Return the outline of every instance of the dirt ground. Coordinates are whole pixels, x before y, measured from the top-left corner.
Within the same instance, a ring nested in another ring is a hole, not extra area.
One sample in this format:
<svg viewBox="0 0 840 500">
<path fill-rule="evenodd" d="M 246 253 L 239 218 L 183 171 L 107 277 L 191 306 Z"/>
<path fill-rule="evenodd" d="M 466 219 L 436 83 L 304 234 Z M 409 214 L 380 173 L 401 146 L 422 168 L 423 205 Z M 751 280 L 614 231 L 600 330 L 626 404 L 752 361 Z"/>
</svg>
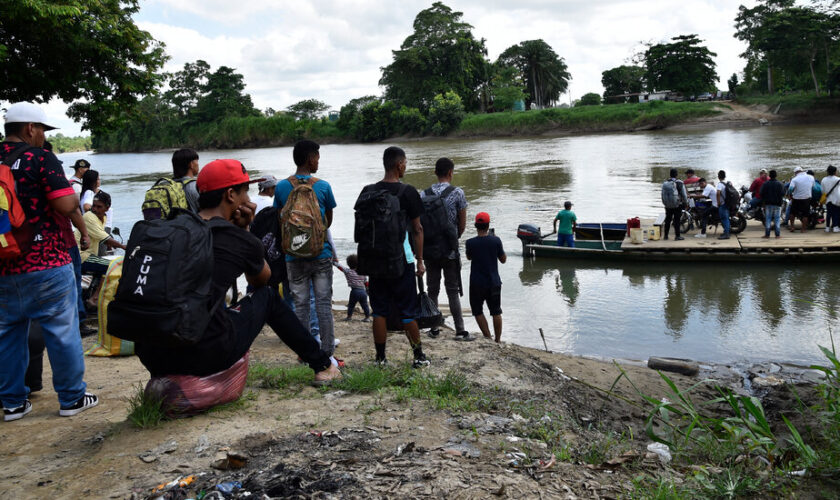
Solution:
<svg viewBox="0 0 840 500">
<path fill-rule="evenodd" d="M 156 485 L 197 474 L 196 491 L 230 480 L 237 480 L 257 498 L 289 496 L 328 498 L 402 498 L 425 497 L 468 498 L 615 498 L 631 486 L 630 479 L 641 471 L 664 471 L 655 456 L 645 456 L 643 427 L 646 410 L 620 400 L 639 401 L 638 393 L 623 379 L 614 387 L 615 398 L 593 388 L 609 389 L 620 372 L 613 363 L 544 352 L 480 338 L 474 342 L 456 342 L 449 330 L 436 339 L 424 338 L 424 349 L 433 364 L 425 370 L 441 375 L 451 370 L 466 374 L 481 389 L 511 404 L 491 414 L 456 413 L 434 409 L 424 400 L 396 403 L 390 395 L 359 395 L 307 387 L 296 394 L 248 386 L 249 399 L 242 407 L 164 423 L 155 429 L 140 430 L 127 421 L 128 397 L 150 378 L 137 358 L 86 358 L 88 389 L 101 397 L 99 406 L 72 418 L 58 417 L 58 404 L 45 371 L 45 390 L 32 395 L 33 411 L 23 419 L 0 425 L 0 452 L 4 458 L 0 490 L 5 498 L 148 498 Z M 523 429 L 539 423 L 525 420 L 511 409 L 522 403 L 543 404 L 565 421 L 564 439 L 572 453 L 568 461 L 553 461 L 544 442 L 523 437 Z M 369 325 L 356 320 L 349 323 L 336 321 L 336 336 L 342 340 L 335 353 L 354 368 L 370 362 L 374 354 Z M 267 328 L 253 344 L 251 362 L 295 366 L 296 356 Z M 623 364 L 637 388 L 658 398 L 667 392 L 657 373 L 641 365 Z M 583 463 L 581 454 L 606 436 L 636 436 L 605 452 L 604 465 Z M 233 472 L 210 468 L 218 451 L 229 447 L 249 457 L 246 467 Z M 389 337 L 388 356 L 392 363 L 410 359 L 409 344 L 401 334 Z M 605 462 L 625 453 L 635 461 L 631 469 Z M 743 391 L 740 379 L 724 369 L 716 374 Z M 673 375 L 674 382 L 686 388 L 699 379 Z M 782 408 L 791 405 L 790 397 L 781 395 L 769 406 Z M 700 388 L 696 397 L 712 397 L 711 388 Z M 784 378 L 784 370 L 772 369 L 776 377 Z"/>
</svg>

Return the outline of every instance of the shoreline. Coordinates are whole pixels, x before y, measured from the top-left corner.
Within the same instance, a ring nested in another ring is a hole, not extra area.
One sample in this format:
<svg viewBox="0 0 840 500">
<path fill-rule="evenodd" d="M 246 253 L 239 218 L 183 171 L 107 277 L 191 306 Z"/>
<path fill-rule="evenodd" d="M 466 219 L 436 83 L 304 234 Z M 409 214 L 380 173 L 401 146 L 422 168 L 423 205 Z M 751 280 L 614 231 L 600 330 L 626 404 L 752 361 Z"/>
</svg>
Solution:
<svg viewBox="0 0 840 500">
<path fill-rule="evenodd" d="M 665 130 L 673 131 L 690 130 L 717 130 L 769 126 L 805 125 L 840 122 L 840 112 L 832 110 L 804 111 L 784 111 L 780 114 L 774 114 L 768 105 L 744 105 L 731 101 L 716 101 L 719 114 L 704 117 L 692 118 L 671 124 L 634 126 L 630 123 L 610 123 L 603 126 L 568 128 L 561 125 L 534 127 L 532 131 L 521 131 L 501 128 L 497 130 L 484 132 L 472 132 L 456 130 L 445 136 L 405 136 L 393 137 L 373 142 L 359 142 L 346 137 L 331 137 L 313 138 L 322 145 L 363 144 L 387 144 L 421 142 L 472 140 L 486 140 L 504 138 L 529 139 L 634 133 Z M 263 149 L 292 146 L 295 141 L 291 139 L 279 139 L 255 144 L 240 148 L 207 148 L 201 150 L 208 151 L 251 149 Z M 102 153 L 94 150 L 94 154 L 170 153 L 180 148 L 169 148 L 134 151 L 122 151 Z"/>
<path fill-rule="evenodd" d="M 86 358 L 88 389 L 102 397 L 100 405 L 73 418 L 60 419 L 51 385 L 33 396 L 33 411 L 21 420 L 0 426 L 7 475 L 0 483 L 9 497 L 90 497 L 147 498 L 155 487 L 179 477 L 195 476 L 195 491 L 208 490 L 225 481 L 239 481 L 252 492 L 288 483 L 291 490 L 275 490 L 270 496 L 329 494 L 336 498 L 427 496 L 461 498 L 487 497 L 501 490 L 500 497 L 575 496 L 623 496 L 632 490 L 631 479 L 640 473 L 669 475 L 673 469 L 645 455 L 645 403 L 638 391 L 656 399 L 673 397 L 658 372 L 637 364 L 594 360 L 481 339 L 467 343 L 451 340 L 449 330 L 436 339 L 424 338 L 423 347 L 433 364 L 419 373 L 407 367 L 412 352 L 403 334 L 389 334 L 388 356 L 396 373 L 465 381 L 469 388 L 462 396 L 433 403 L 421 395 L 406 399 L 398 396 L 407 388 L 368 393 L 285 383 L 250 377 L 243 399 L 225 408 L 186 419 L 167 421 L 153 428 L 137 429 L 127 419 L 129 400 L 149 377 L 137 358 Z M 791 405 L 791 391 L 808 400 L 814 383 L 793 379 L 783 366 L 769 366 L 744 376 L 717 377 L 720 383 L 740 394 L 761 398 L 772 420 Z M 347 371 L 367 369 L 374 353 L 369 323 L 338 321 L 335 335 L 342 340 L 336 351 L 347 363 Z M 266 327 L 251 348 L 251 375 L 265 369 L 298 370 L 294 354 Z M 695 387 L 693 396 L 706 401 L 717 397 L 706 371 L 695 377 L 667 374 L 681 388 Z M 219 450 L 240 450 L 250 459 L 242 470 L 217 470 L 211 467 Z M 618 468 L 605 464 L 632 451 L 635 458 Z M 498 400 L 483 410 L 464 404 Z M 542 471 L 534 476 L 530 463 L 542 464 Z M 43 381 L 50 381 L 47 367 Z"/>
</svg>

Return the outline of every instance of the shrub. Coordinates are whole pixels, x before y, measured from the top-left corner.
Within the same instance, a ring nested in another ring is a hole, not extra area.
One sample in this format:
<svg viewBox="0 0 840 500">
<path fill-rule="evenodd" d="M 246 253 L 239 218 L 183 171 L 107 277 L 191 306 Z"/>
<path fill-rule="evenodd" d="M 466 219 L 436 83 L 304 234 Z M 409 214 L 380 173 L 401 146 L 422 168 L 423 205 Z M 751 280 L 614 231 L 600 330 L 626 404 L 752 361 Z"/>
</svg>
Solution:
<svg viewBox="0 0 840 500">
<path fill-rule="evenodd" d="M 453 91 L 450 91 L 445 94 L 437 94 L 430 105 L 427 123 L 428 125 L 428 131 L 435 135 L 444 135 L 458 127 L 465 116 L 464 106 L 461 97 Z"/>
</svg>

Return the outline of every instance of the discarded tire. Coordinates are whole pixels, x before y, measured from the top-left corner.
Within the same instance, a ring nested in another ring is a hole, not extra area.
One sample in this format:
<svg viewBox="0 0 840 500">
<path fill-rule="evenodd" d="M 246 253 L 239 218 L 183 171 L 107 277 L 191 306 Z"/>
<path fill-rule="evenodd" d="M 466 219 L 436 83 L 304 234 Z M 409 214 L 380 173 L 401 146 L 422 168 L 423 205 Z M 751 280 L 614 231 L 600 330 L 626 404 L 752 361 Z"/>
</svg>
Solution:
<svg viewBox="0 0 840 500">
<path fill-rule="evenodd" d="M 699 366 L 696 362 L 687 359 L 660 357 L 650 357 L 647 364 L 649 368 L 657 370 L 677 373 L 688 376 L 693 376 L 698 374 L 699 370 Z"/>
</svg>

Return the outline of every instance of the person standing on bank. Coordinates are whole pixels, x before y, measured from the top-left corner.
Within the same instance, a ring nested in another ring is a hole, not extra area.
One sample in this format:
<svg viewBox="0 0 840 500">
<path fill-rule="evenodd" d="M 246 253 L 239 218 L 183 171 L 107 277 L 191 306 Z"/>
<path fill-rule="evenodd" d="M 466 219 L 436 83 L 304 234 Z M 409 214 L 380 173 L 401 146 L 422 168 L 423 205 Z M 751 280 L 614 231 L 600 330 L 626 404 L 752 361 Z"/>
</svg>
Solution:
<svg viewBox="0 0 840 500">
<path fill-rule="evenodd" d="M 292 239 L 285 222 L 281 222 L 284 234 L 283 243 L 295 313 L 302 324 L 306 326 L 310 326 L 310 288 L 314 296 L 322 351 L 330 357 L 336 367 L 340 362 L 333 357 L 334 347 L 334 323 L 332 310 L 333 258 L 334 253 L 325 232 L 331 226 L 333 218 L 333 210 L 337 205 L 330 184 L 312 175 L 318 171 L 320 158 L 319 145 L 311 140 L 300 140 L 293 147 L 293 159 L 297 168 L 295 174 L 277 183 L 275 187 L 274 207 L 281 209 L 281 221 L 286 221 L 283 209 L 292 193 L 304 193 L 306 185 L 313 191 L 319 207 L 306 207 L 313 211 L 317 210 L 321 218 L 323 233 L 323 242 L 320 253 L 312 257 L 297 257 L 291 254 L 293 249 L 287 248 L 286 242 Z M 301 196 L 295 196 L 291 203 L 306 203 Z M 315 228 L 307 227 L 302 231 L 310 231 L 314 238 Z"/>
<path fill-rule="evenodd" d="M 0 295 L 3 299 L 3 312 L 0 316 L 0 400 L 3 406 L 5 421 L 19 420 L 33 409 L 24 380 L 28 356 L 28 330 L 33 319 L 40 323 L 53 374 L 53 383 L 60 405 L 59 416 L 72 416 L 97 405 L 98 397 L 87 392 L 83 378 L 85 369 L 79 326 L 76 283 L 70 256 L 62 239 L 62 229 L 55 216 L 69 217 L 76 227 L 84 227 L 78 198 L 66 177 L 61 164 L 52 152 L 44 151 L 45 131 L 56 128 L 47 124 L 47 117 L 41 108 L 29 102 L 20 102 L 10 105 L 5 117 L 5 141 L 0 144 L 0 161 L 9 165 L 16 185 L 16 192 L 26 218 L 18 239 L 21 245 L 21 255 L 0 260 Z M 84 249 L 90 244 L 84 233 L 81 244 Z"/>
<path fill-rule="evenodd" d="M 486 301 L 492 320 L 496 343 L 500 343 L 502 331 L 501 287 L 502 283 L 498 271 L 498 262 L 506 263 L 506 256 L 502 242 L 497 236 L 489 233 L 490 215 L 484 211 L 476 214 L 475 225 L 478 235 L 469 239 L 465 243 L 467 259 L 471 261 L 470 285 L 469 295 L 471 310 L 485 338 L 491 338 L 488 322 L 483 313 L 483 305 Z"/>
<path fill-rule="evenodd" d="M 454 162 L 448 158 L 439 158 L 435 165 L 435 172 L 438 182 L 419 194 L 424 201 L 425 213 L 422 218 L 424 247 L 423 253 L 427 272 L 428 295 L 437 307 L 442 273 L 444 284 L 456 332 L 454 340 L 470 341 L 475 339 L 465 330 L 460 297 L 462 290 L 460 271 L 461 265 L 458 241 L 465 231 L 467 202 L 463 189 L 451 185 L 454 172 Z M 440 334 L 439 328 L 432 328 L 429 333 L 430 337 L 435 338 Z M 445 211 L 445 217 L 433 208 L 441 203 Z M 443 220 L 426 221 L 431 217 L 436 217 Z"/>
<path fill-rule="evenodd" d="M 671 223 L 673 223 L 676 241 L 685 239 L 680 234 L 680 220 L 682 211 L 687 205 L 688 198 L 684 183 L 677 178 L 678 173 L 677 169 L 671 168 L 669 174 L 670 178 L 662 183 L 661 194 L 661 199 L 666 211 L 665 220 L 663 226 L 663 239 L 667 240 L 669 237 L 669 231 Z"/>
<path fill-rule="evenodd" d="M 420 218 L 425 208 L 415 187 L 400 182 L 407 168 L 407 160 L 404 150 L 395 146 L 386 148 L 383 154 L 384 177 L 381 181 L 364 187 L 355 205 L 356 213 L 356 240 L 358 244 L 358 273 L 369 276 L 369 293 L 373 318 L 372 329 L 376 353 L 375 362 L 380 366 L 386 366 L 387 319 L 394 308 L 413 350 L 413 368 L 423 368 L 431 364 L 423 352 L 419 329 L 415 319 L 419 313 L 416 279 L 422 277 L 425 272 L 423 259 L 424 235 Z M 397 210 L 381 211 L 382 203 L 386 203 Z M 374 228 L 375 231 L 357 231 L 362 228 Z M 381 237 L 372 241 L 374 235 Z M 378 253 L 383 248 L 385 253 Z"/>
<path fill-rule="evenodd" d="M 833 227 L 833 232 L 840 232 L 840 192 L 837 188 L 840 183 L 840 177 L 837 177 L 837 169 L 834 165 L 829 165 L 826 170 L 827 174 L 821 181 L 823 192 L 827 193 L 825 199 L 826 215 L 825 232 L 830 232 Z"/>
</svg>

